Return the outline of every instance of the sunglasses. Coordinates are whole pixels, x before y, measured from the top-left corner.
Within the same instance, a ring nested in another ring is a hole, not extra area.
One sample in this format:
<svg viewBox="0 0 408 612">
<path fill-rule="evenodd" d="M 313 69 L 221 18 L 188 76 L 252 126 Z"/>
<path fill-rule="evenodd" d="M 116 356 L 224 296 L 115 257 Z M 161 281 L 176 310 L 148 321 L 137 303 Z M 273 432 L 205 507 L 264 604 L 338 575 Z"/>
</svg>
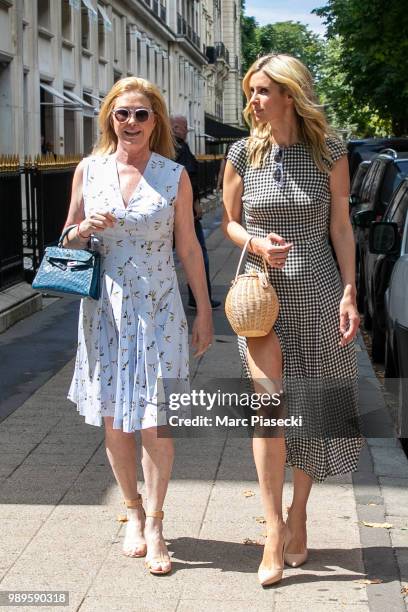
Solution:
<svg viewBox="0 0 408 612">
<path fill-rule="evenodd" d="M 146 122 L 149 119 L 150 115 L 154 113 L 153 109 L 143 108 L 135 108 L 121 107 L 112 110 L 112 113 L 117 121 L 120 123 L 124 123 L 128 121 L 132 115 L 134 120 L 140 123 Z"/>
</svg>

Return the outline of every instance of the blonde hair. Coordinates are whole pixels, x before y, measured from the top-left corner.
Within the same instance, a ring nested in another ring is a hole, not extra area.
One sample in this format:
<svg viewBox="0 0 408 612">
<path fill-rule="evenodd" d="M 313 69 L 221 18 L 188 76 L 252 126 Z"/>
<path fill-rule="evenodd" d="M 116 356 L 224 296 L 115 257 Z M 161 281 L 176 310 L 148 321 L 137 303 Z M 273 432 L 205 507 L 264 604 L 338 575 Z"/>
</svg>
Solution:
<svg viewBox="0 0 408 612">
<path fill-rule="evenodd" d="M 155 113 L 156 123 L 150 138 L 149 146 L 152 151 L 168 158 L 175 158 L 175 152 L 174 138 L 172 132 L 165 100 L 157 87 L 150 82 L 142 78 L 134 77 L 126 77 L 117 81 L 105 97 L 102 103 L 99 114 L 99 120 L 100 136 L 98 142 L 94 148 L 93 154 L 100 155 L 110 154 L 116 151 L 117 145 L 117 137 L 113 128 L 111 113 L 113 109 L 116 98 L 125 93 L 135 91 L 144 95 L 149 99 L 152 109 Z"/>
<path fill-rule="evenodd" d="M 247 99 L 247 104 L 243 113 L 246 121 L 252 130 L 248 143 L 249 163 L 256 168 L 262 166 L 272 144 L 272 127 L 269 122 L 259 123 L 254 121 L 253 110 L 249 102 L 252 95 L 250 89 L 250 79 L 255 73 L 262 71 L 273 81 L 278 84 L 282 93 L 288 93 L 293 99 L 293 104 L 296 115 L 298 131 L 301 141 L 309 147 L 314 161 L 319 170 L 329 174 L 333 161 L 325 140 L 328 135 L 337 137 L 334 130 L 329 126 L 321 106 L 317 102 L 311 74 L 304 64 L 293 56 L 282 54 L 269 54 L 256 60 L 249 69 L 244 77 L 242 87 Z"/>
</svg>

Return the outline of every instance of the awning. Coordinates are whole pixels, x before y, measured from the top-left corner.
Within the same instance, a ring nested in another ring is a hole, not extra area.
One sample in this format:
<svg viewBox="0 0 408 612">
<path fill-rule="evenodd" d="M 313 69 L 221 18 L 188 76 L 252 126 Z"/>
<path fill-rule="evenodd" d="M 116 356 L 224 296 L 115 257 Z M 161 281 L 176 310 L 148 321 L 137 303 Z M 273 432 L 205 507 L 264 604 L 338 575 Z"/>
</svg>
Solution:
<svg viewBox="0 0 408 612">
<path fill-rule="evenodd" d="M 96 96 L 93 94 L 89 93 L 85 91 L 83 93 L 100 104 L 103 102 L 103 98 L 99 97 L 100 96 Z"/>
<path fill-rule="evenodd" d="M 81 107 L 83 111 L 84 115 L 88 116 L 93 117 L 97 111 L 95 107 L 84 100 L 76 94 L 70 90 L 64 89 L 64 95 L 69 97 L 74 103 L 78 103 Z"/>
<path fill-rule="evenodd" d="M 92 18 L 97 20 L 98 16 L 97 10 L 94 7 L 91 1 L 92 0 L 82 0 L 83 5 L 88 9 L 88 12 Z"/>
<path fill-rule="evenodd" d="M 40 82 L 40 87 L 45 91 L 55 97 L 61 100 L 65 103 L 68 104 L 71 109 L 75 107 L 76 108 L 78 108 L 78 104 L 74 104 L 73 100 L 66 96 L 65 95 L 46 83 Z M 48 104 L 46 103 L 40 103 L 43 104 Z"/>
<path fill-rule="evenodd" d="M 110 31 L 112 31 L 112 23 L 107 14 L 106 10 L 102 5 L 98 4 L 97 3 L 97 8 L 102 18 L 104 24 L 105 30 Z"/>
<path fill-rule="evenodd" d="M 207 114 L 205 114 L 205 135 L 208 140 L 209 144 L 212 143 L 216 144 L 228 142 L 232 142 L 249 135 L 249 130 L 236 127 L 218 121 Z"/>
</svg>

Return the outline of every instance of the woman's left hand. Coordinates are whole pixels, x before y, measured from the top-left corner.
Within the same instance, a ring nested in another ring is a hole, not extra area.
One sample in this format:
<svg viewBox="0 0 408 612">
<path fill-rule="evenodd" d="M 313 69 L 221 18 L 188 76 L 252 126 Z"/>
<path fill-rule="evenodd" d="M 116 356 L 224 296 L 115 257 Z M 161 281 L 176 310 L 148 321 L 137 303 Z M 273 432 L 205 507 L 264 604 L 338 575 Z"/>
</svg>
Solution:
<svg viewBox="0 0 408 612">
<path fill-rule="evenodd" d="M 212 311 L 209 310 L 202 313 L 198 313 L 194 320 L 192 330 L 192 345 L 195 350 L 194 357 L 198 357 L 202 355 L 211 347 L 213 339 L 213 332 Z"/>
<path fill-rule="evenodd" d="M 360 323 L 360 319 L 355 300 L 351 297 L 343 297 L 340 303 L 340 330 L 341 338 L 339 342 L 339 346 L 345 346 L 351 342 L 356 336 Z"/>
</svg>

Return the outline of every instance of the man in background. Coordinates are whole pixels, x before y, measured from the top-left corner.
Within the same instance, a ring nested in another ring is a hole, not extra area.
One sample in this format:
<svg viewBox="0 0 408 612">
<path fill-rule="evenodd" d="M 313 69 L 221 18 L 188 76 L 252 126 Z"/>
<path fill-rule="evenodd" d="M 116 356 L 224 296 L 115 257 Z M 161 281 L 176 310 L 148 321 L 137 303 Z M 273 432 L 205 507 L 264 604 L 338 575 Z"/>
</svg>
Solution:
<svg viewBox="0 0 408 612">
<path fill-rule="evenodd" d="M 200 219 L 202 218 L 202 209 L 199 202 L 198 162 L 186 141 L 188 130 L 187 117 L 180 115 L 171 116 L 171 124 L 176 143 L 176 162 L 184 166 L 189 176 L 192 185 L 193 195 L 193 206 L 194 222 L 196 235 L 202 249 L 206 273 L 208 291 L 212 307 L 214 309 L 219 307 L 222 302 L 212 299 L 209 269 L 209 259 L 206 247 L 204 234 Z M 195 309 L 196 305 L 193 293 L 188 285 L 188 292 L 189 296 L 188 307 Z"/>
</svg>

